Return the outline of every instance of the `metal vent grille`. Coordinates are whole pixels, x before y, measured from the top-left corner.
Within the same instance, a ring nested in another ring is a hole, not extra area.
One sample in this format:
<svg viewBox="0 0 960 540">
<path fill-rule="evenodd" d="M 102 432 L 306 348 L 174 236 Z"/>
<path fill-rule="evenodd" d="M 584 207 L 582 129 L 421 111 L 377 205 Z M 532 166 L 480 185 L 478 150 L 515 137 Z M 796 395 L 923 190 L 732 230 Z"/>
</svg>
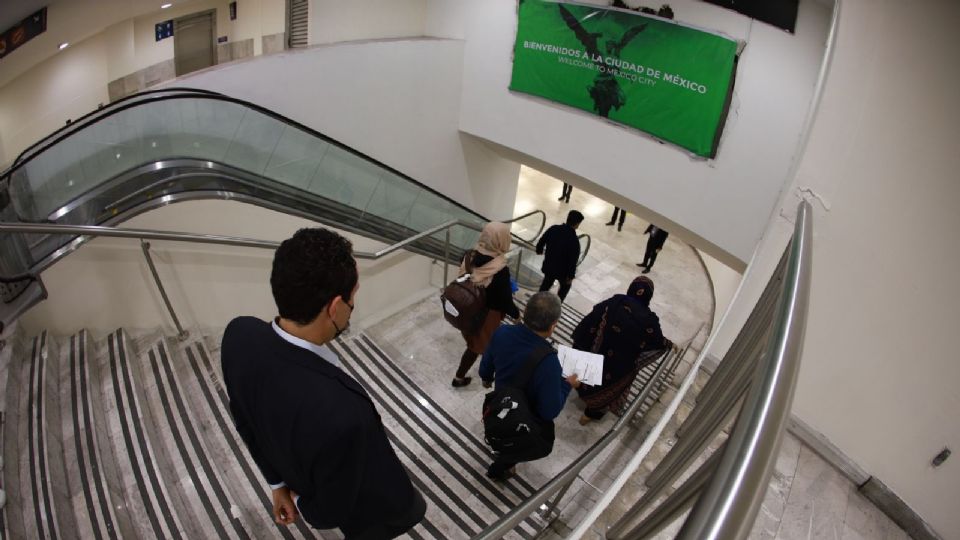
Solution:
<svg viewBox="0 0 960 540">
<path fill-rule="evenodd" d="M 287 44 L 288 48 L 301 48 L 308 46 L 308 8 L 309 0 L 288 0 L 287 5 Z"/>
</svg>

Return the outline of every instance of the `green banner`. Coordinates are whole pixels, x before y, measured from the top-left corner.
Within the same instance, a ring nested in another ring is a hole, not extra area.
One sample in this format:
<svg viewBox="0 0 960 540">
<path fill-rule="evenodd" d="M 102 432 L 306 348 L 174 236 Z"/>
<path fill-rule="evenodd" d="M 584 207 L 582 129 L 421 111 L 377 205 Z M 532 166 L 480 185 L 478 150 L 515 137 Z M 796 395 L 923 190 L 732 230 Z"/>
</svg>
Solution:
<svg viewBox="0 0 960 540">
<path fill-rule="evenodd" d="M 544 0 L 520 0 L 518 32 L 515 46 L 511 90 L 538 96 L 599 115 L 646 132 L 657 138 L 674 143 L 700 156 L 713 158 L 734 71 L 737 43 L 731 39 L 664 20 L 624 11 Z"/>
</svg>

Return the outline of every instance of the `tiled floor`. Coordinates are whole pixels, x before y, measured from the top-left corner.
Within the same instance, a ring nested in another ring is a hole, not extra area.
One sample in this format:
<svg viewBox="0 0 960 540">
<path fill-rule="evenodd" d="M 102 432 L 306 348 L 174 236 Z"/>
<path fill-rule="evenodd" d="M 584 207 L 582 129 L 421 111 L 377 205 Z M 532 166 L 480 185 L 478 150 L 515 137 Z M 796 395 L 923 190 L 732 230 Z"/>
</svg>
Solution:
<svg viewBox="0 0 960 540">
<path fill-rule="evenodd" d="M 906 534 L 856 491 L 856 487 L 789 433 L 785 438 L 775 472 L 751 538 L 907 538 Z M 585 314 L 597 302 L 623 291 L 640 270 L 634 265 L 641 259 L 647 237 L 642 234 L 648 223 L 629 214 L 622 232 L 607 226 L 613 206 L 575 188 L 570 204 L 558 202 L 561 183 L 532 169 L 522 168 L 514 216 L 539 208 L 548 213 L 547 226 L 564 221 L 567 210 L 578 209 L 587 216 L 579 231 L 589 233 L 593 239 L 592 249 L 579 271 L 566 304 Z M 369 328 L 368 333 L 403 366 L 420 387 L 472 430 L 480 433 L 479 410 L 483 392 L 476 380 L 468 388 L 454 389 L 449 384 L 463 348 L 462 338 L 437 315 L 440 309 L 436 298 L 430 298 Z M 650 275 L 657 287 L 651 307 L 658 313 L 666 335 L 679 342 L 692 338 L 701 324 L 709 325 L 713 315 L 713 300 L 707 274 L 693 249 L 672 239 L 667 242 Z M 576 422 L 583 404 L 572 396 L 557 421 L 557 442 L 554 453 L 546 459 L 520 466 L 521 473 L 536 487 L 552 477 L 606 432 L 614 421 L 610 417 L 582 428 Z M 656 444 L 652 453 L 586 537 L 602 539 L 602 533 L 644 489 L 643 481 L 657 461 L 668 451 L 673 440 L 667 436 Z M 599 493 L 579 480 L 563 505 L 561 519 L 546 537 L 559 538 L 566 536 L 599 497 Z M 639 432 L 607 451 L 608 463 L 589 468 L 582 477 L 603 490 L 642 442 Z M 678 522 L 661 532 L 661 538 L 672 538 L 681 526 Z M 513 230 L 524 237 L 533 234 L 520 223 Z M 683 419 L 689 411 L 689 406 L 683 403 L 677 416 Z M 701 347 L 709 328 L 694 343 L 694 349 Z M 664 403 L 675 395 L 669 390 L 663 399 Z"/>
</svg>

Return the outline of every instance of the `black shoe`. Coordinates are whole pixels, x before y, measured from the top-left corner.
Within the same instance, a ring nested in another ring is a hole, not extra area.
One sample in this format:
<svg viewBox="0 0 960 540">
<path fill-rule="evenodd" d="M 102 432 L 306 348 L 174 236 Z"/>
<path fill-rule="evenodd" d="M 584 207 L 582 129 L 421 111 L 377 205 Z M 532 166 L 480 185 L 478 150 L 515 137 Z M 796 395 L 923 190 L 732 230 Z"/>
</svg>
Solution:
<svg viewBox="0 0 960 540">
<path fill-rule="evenodd" d="M 646 268 L 646 264 L 644 263 L 636 263 L 636 266 L 643 268 Z"/>
<path fill-rule="evenodd" d="M 564 201 L 565 197 L 566 196 L 562 196 L 557 199 L 559 201 Z"/>
<path fill-rule="evenodd" d="M 651 268 L 652 267 L 645 267 L 643 271 L 642 269 L 642 274 L 646 274 L 650 272 Z"/>
<path fill-rule="evenodd" d="M 472 380 L 472 377 L 465 377 L 461 378 L 454 378 L 450 384 L 454 387 L 463 387 L 469 385 Z"/>
<path fill-rule="evenodd" d="M 612 221 L 605 224 L 607 226 L 611 226 L 615 224 L 616 223 Z"/>
<path fill-rule="evenodd" d="M 623 226 L 621 223 L 619 226 L 618 224 L 617 231 L 620 232 L 622 231 L 622 226 Z"/>
<path fill-rule="evenodd" d="M 492 471 L 492 465 L 487 469 L 486 476 L 491 479 L 498 482 L 502 482 L 506 481 L 515 476 L 516 472 L 516 467 L 514 466 L 508 469 L 503 470 L 497 474 Z"/>
</svg>

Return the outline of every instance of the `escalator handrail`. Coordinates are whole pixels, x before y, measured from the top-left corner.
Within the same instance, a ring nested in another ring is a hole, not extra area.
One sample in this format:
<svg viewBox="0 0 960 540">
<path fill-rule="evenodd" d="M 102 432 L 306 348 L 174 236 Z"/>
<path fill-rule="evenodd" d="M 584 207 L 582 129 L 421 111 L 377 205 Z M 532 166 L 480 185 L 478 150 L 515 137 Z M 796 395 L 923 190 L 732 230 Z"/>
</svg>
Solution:
<svg viewBox="0 0 960 540">
<path fill-rule="evenodd" d="M 281 242 L 221 235 L 212 235 L 148 229 L 135 229 L 93 225 L 68 225 L 40 223 L 0 222 L 0 233 L 54 234 L 99 237 L 116 237 L 120 238 L 214 244 L 275 250 Z M 480 231 L 482 226 L 472 222 L 454 219 L 435 226 L 374 252 L 353 251 L 354 258 L 368 260 L 377 260 L 398 250 L 413 242 L 453 227 L 458 226 Z M 514 244 L 520 243 L 514 239 Z M 26 276 L 35 274 L 23 274 Z"/>
<path fill-rule="evenodd" d="M 530 240 L 522 239 L 527 242 L 531 243 L 538 238 L 545 228 L 546 220 L 546 214 L 543 210 L 537 209 L 525 214 L 503 221 L 503 223 L 510 224 L 534 215 L 539 214 L 541 217 L 541 222 L 537 231 Z M 513 235 L 519 238 L 519 236 Z"/>
<path fill-rule="evenodd" d="M 458 208 L 476 217 L 484 223 L 492 221 L 445 195 L 407 175 L 387 165 L 312 128 L 269 109 L 251 102 L 230 96 L 199 89 L 179 88 L 177 94 L 150 97 L 136 101 L 131 98 L 151 93 L 163 93 L 161 91 L 138 93 L 124 99 L 124 103 L 118 105 L 119 100 L 107 108 L 89 113 L 70 126 L 81 124 L 72 130 L 62 128 L 36 145 L 47 141 L 31 155 L 20 161 L 13 164 L 0 175 L 0 184 L 9 183 L 14 173 L 40 155 L 80 130 L 133 107 L 159 102 L 180 99 L 205 99 L 230 103 L 251 109 L 320 139 L 345 151 L 353 154 L 437 196 Z M 531 248 L 531 243 L 511 233 L 515 240 L 519 240 Z"/>
<path fill-rule="evenodd" d="M 72 133 L 92 124 L 90 120 L 97 116 L 102 115 L 117 106 L 121 106 L 125 103 L 144 96 L 155 94 L 175 93 L 186 94 L 190 93 L 212 95 L 224 95 L 217 92 L 200 89 L 175 87 L 141 92 L 123 97 L 95 110 L 91 111 L 72 121 L 40 139 L 24 149 L 4 172 L 0 174 L 0 178 L 7 178 L 17 164 L 24 160 L 24 156 L 55 136 L 60 137 L 68 132 Z"/>
<path fill-rule="evenodd" d="M 589 234 L 584 233 L 577 236 L 578 240 L 586 237 L 587 244 L 586 248 L 582 252 L 580 257 L 577 263 L 578 268 L 586 258 L 590 250 L 592 243 L 592 239 Z"/>
</svg>

